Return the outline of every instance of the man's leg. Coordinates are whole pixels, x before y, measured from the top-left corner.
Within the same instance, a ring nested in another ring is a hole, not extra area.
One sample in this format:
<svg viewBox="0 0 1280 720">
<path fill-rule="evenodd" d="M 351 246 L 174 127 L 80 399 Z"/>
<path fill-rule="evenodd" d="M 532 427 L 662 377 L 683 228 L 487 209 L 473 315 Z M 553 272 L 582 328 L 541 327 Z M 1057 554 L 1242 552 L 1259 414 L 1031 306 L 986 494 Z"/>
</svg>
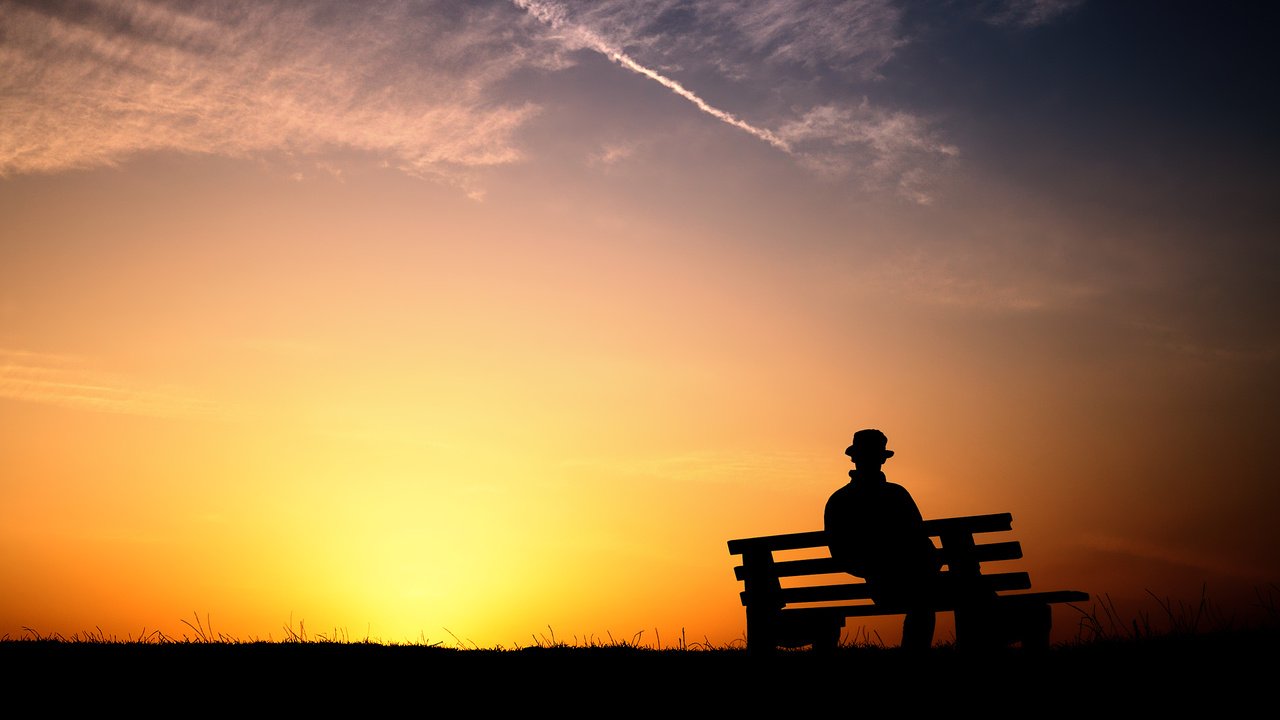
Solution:
<svg viewBox="0 0 1280 720">
<path fill-rule="evenodd" d="M 990 606 L 986 604 L 969 604 L 959 607 L 955 610 L 956 638 L 956 645 L 958 649 L 968 652 L 975 652 L 988 650 L 997 644 L 994 640 L 993 616 Z"/>
<path fill-rule="evenodd" d="M 901 648 L 913 652 L 923 652 L 931 649 L 936 623 L 936 615 L 931 602 L 937 592 L 937 576 L 929 572 L 900 572 L 876 581 L 871 588 L 873 600 L 878 604 L 904 606 L 908 608 L 904 621 Z"/>
<path fill-rule="evenodd" d="M 918 652 L 930 650 L 932 643 L 936 622 L 936 613 L 930 609 L 912 610 L 906 614 L 903 626 L 902 649 Z"/>
</svg>

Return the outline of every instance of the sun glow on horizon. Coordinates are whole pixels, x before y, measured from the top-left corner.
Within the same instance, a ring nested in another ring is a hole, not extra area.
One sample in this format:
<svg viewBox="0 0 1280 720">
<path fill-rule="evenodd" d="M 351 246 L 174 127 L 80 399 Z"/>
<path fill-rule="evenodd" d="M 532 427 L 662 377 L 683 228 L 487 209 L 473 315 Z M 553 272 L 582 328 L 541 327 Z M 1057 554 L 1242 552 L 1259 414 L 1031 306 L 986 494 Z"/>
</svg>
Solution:
<svg viewBox="0 0 1280 720">
<path fill-rule="evenodd" d="M 848 478 L 844 446 L 859 427 L 883 428 L 897 454 L 885 468 L 930 517 L 1011 511 L 1034 587 L 1084 589 L 1137 616 L 1172 595 L 1258 612 L 1256 591 L 1280 577 L 1280 542 L 1273 541 L 1280 348 L 1275 297 L 1274 107 L 1256 61 L 1274 55 L 1269 10 L 1247 4 L 1166 14 L 1140 4 L 1056 3 L 1054 11 L 997 3 L 963 13 L 881 0 L 695 4 L 478 2 L 238 3 L 234 10 L 160 0 L 88 0 L 66 8 L 0 0 L 0 568 L 0 635 L 191 635 L 194 619 L 235 638 L 281 638 L 293 633 L 488 647 L 555 637 L 740 642 L 746 627 L 728 539 L 817 529 L 826 498 Z M 1057 608 L 1056 640 L 1079 633 L 1074 610 Z M 892 644 L 900 621 L 866 626 Z"/>
</svg>

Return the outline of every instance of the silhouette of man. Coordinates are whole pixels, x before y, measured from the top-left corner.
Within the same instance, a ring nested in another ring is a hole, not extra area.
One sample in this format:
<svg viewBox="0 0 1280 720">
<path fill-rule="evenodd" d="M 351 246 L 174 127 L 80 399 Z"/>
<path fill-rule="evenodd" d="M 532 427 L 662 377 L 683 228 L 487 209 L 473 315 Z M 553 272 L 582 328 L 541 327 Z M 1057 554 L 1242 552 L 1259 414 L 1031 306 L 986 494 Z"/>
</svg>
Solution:
<svg viewBox="0 0 1280 720">
<path fill-rule="evenodd" d="M 825 506 L 824 521 L 831 555 L 850 573 L 866 580 L 873 599 L 877 604 L 907 607 L 903 628 L 902 648 L 914 651 L 926 650 L 931 646 L 935 627 L 935 612 L 922 598 L 938 590 L 941 564 L 938 552 L 924 529 L 922 516 L 910 493 L 902 486 L 889 482 L 881 469 L 885 461 L 895 454 L 887 448 L 887 437 L 878 429 L 864 429 L 855 433 L 852 444 L 845 451 L 856 467 L 849 472 L 850 482 L 834 492 Z"/>
</svg>

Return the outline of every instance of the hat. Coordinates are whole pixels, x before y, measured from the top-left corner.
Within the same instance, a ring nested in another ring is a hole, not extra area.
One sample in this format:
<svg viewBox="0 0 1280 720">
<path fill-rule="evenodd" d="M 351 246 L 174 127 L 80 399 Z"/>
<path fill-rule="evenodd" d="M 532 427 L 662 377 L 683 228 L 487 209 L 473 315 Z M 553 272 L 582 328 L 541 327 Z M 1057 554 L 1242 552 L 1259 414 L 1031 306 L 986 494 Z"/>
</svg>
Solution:
<svg viewBox="0 0 1280 720">
<path fill-rule="evenodd" d="M 872 448 L 880 450 L 884 459 L 893 457 L 894 452 L 886 449 L 887 445 L 887 438 L 884 433 L 877 429 L 866 429 L 858 431 L 854 434 L 852 444 L 845 450 L 845 454 L 852 458 L 860 448 Z"/>
</svg>

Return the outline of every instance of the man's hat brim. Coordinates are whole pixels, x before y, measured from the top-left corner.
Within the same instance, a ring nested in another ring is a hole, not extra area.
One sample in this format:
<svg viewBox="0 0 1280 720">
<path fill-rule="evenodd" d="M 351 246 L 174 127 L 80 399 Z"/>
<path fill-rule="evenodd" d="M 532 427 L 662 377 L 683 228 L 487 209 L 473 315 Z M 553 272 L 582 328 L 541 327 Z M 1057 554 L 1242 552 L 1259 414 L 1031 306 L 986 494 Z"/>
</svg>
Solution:
<svg viewBox="0 0 1280 720">
<path fill-rule="evenodd" d="M 848 456 L 853 457 L 856 445 L 851 445 L 846 449 L 845 454 Z M 883 453 L 883 457 L 886 459 L 893 457 L 895 451 L 889 450 L 885 450 Z"/>
</svg>

